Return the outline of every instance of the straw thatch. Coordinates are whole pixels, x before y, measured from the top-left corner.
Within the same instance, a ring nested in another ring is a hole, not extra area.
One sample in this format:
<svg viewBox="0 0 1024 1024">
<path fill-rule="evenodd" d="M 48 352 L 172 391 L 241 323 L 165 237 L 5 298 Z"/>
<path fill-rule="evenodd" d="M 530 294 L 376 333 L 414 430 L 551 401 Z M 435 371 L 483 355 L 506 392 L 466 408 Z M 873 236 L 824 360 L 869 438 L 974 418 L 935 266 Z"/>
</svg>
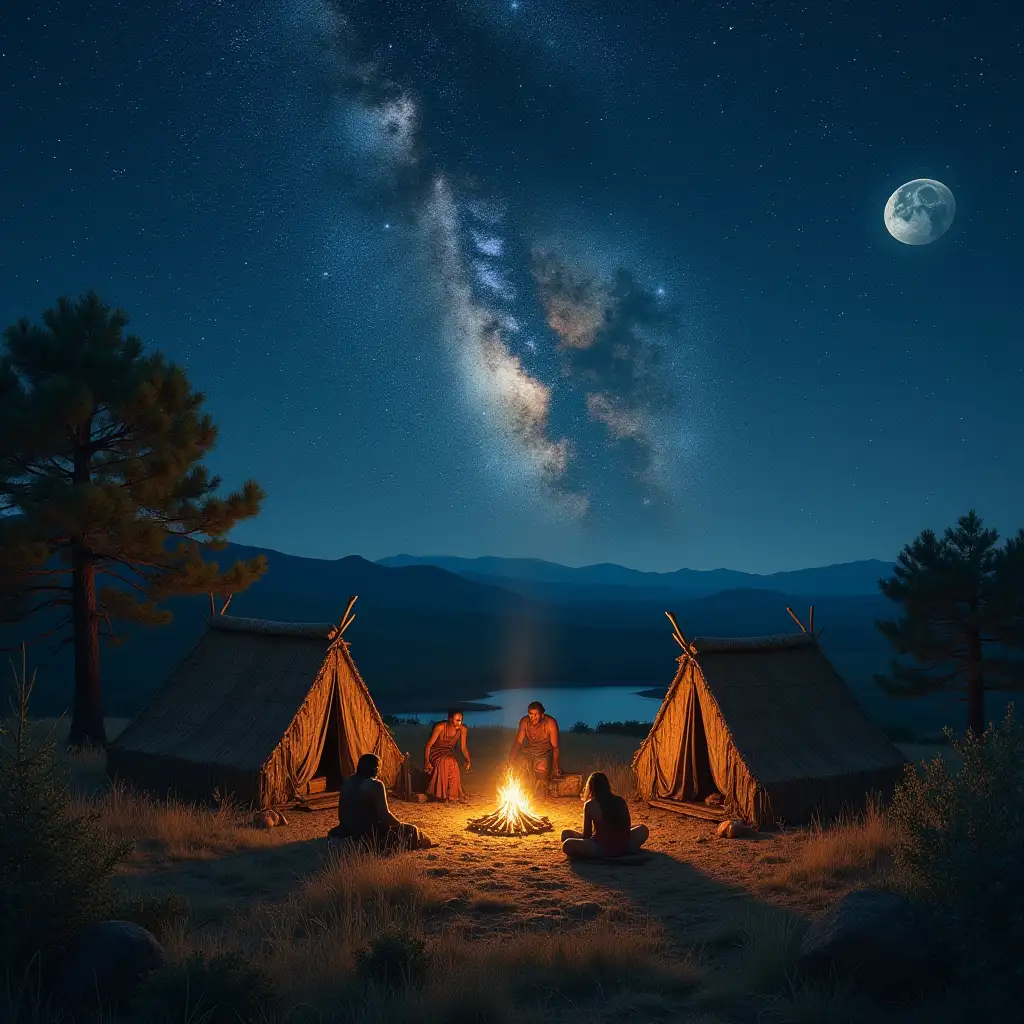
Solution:
<svg viewBox="0 0 1024 1024">
<path fill-rule="evenodd" d="M 648 735 L 634 758 L 633 768 L 639 792 L 647 800 L 700 803 L 716 790 L 724 796 L 726 813 L 757 825 L 798 824 L 863 804 L 868 793 L 888 794 L 902 773 L 905 759 L 864 712 L 810 633 L 790 636 L 741 638 L 694 638 L 679 659 L 679 669 Z"/>
<path fill-rule="evenodd" d="M 387 729 L 336 625 L 268 622 L 224 616 L 213 618 L 205 635 L 171 675 L 149 705 L 108 750 L 108 769 L 145 789 L 163 794 L 172 792 L 185 799 L 209 799 L 215 792 L 264 807 L 282 806 L 305 797 L 313 777 L 326 775 L 334 789 L 344 775 L 351 774 L 361 753 L 374 752 L 381 758 L 381 777 L 390 787 L 398 783 L 403 757 Z"/>
</svg>

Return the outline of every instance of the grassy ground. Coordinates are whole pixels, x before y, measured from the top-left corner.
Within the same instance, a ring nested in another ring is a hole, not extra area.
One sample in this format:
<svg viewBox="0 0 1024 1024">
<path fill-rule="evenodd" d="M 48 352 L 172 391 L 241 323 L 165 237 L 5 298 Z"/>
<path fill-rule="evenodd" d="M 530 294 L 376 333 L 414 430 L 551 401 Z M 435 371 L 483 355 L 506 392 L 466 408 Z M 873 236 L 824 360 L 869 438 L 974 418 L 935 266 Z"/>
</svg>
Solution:
<svg viewBox="0 0 1024 1024">
<path fill-rule="evenodd" d="M 71 778 L 79 803 L 97 812 L 112 833 L 136 840 L 136 850 L 118 875 L 127 914 L 153 927 L 175 961 L 196 953 L 236 952 L 265 972 L 282 1001 L 282 1010 L 264 1020 L 356 1024 L 425 1021 L 454 1024 L 520 1022 L 769 1022 L 941 1020 L 939 1011 L 882 1011 L 847 991 L 807 989 L 792 974 L 797 948 L 806 925 L 848 889 L 873 882 L 884 870 L 893 835 L 877 810 L 829 829 L 794 830 L 737 841 L 715 839 L 713 825 L 631 803 L 633 817 L 651 826 L 650 860 L 641 866 L 568 864 L 559 851 L 558 832 L 582 822 L 578 799 L 537 800 L 535 809 L 551 819 L 553 832 L 519 840 L 484 837 L 466 831 L 466 818 L 493 809 L 499 763 L 511 744 L 511 731 L 477 727 L 469 736 L 475 770 L 464 778 L 470 801 L 462 806 L 394 802 L 396 814 L 423 827 L 439 844 L 433 849 L 387 859 L 331 857 L 323 837 L 336 820 L 333 812 L 291 813 L 289 824 L 268 832 L 251 828 L 249 816 L 229 806 L 214 810 L 166 804 L 105 783 L 103 756 L 75 758 Z M 562 758 L 565 771 L 606 770 L 618 791 L 633 798 L 629 762 L 638 741 L 627 737 L 566 734 Z M 401 727 L 395 734 L 403 750 L 421 752 L 427 727 Z M 110 722 L 112 737 L 124 723 Z"/>
</svg>

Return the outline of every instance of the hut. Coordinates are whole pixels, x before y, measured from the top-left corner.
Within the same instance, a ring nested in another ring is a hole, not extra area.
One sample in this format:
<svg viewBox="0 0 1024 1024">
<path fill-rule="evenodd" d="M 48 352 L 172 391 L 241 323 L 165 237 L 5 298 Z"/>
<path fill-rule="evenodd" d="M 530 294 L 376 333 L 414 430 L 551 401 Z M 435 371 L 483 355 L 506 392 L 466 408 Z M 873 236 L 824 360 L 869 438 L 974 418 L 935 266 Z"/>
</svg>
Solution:
<svg viewBox="0 0 1024 1024">
<path fill-rule="evenodd" d="M 639 794 L 655 806 L 711 819 L 741 818 L 758 827 L 802 824 L 863 806 L 869 794 L 888 795 L 904 771 L 905 758 L 868 717 L 822 651 L 814 634 L 812 609 L 811 630 L 792 635 L 739 638 L 697 638 L 688 643 L 670 613 L 675 639 L 682 649 L 677 672 L 648 735 L 634 757 L 632 766 Z"/>
<path fill-rule="evenodd" d="M 380 777 L 389 787 L 403 791 L 408 788 L 409 770 L 355 665 L 342 633 L 350 622 L 353 597 L 341 625 L 274 622 L 217 614 L 198 643 L 173 672 L 148 706 L 109 747 L 107 771 L 153 793 L 206 801 L 216 794 L 261 807 L 277 807 L 307 803 L 316 794 L 336 793 L 343 777 L 353 773 L 359 755 L 371 752 L 381 757 Z"/>
</svg>

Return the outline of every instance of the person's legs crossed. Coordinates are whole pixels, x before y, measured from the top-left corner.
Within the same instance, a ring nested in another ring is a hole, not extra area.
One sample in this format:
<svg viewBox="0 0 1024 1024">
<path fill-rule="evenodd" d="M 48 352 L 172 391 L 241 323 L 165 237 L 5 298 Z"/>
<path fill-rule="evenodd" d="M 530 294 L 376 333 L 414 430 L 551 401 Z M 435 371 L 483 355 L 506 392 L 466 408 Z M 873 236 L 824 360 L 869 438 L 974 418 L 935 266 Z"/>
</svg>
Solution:
<svg viewBox="0 0 1024 1024">
<path fill-rule="evenodd" d="M 600 859 L 603 855 L 603 851 L 593 839 L 570 838 L 563 841 L 562 850 L 566 856 L 575 859 Z"/>
<path fill-rule="evenodd" d="M 641 824 L 633 827 L 630 832 L 630 852 L 637 853 L 649 837 L 649 830 L 646 825 Z"/>
</svg>

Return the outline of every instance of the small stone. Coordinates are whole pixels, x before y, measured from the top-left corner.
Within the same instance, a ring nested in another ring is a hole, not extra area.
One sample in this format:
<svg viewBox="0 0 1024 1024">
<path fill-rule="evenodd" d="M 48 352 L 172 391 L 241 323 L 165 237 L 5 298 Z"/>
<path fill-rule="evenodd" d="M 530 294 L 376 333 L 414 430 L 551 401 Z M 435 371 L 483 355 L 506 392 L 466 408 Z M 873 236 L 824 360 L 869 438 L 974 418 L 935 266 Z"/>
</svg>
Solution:
<svg viewBox="0 0 1024 1024">
<path fill-rule="evenodd" d="M 261 829 L 265 829 L 269 830 L 275 826 L 275 820 L 273 812 L 268 809 L 258 812 L 253 819 L 253 827 Z"/>
<path fill-rule="evenodd" d="M 708 842 L 708 837 L 704 836 L 700 836 L 694 841 L 698 844 L 704 844 Z"/>
<path fill-rule="evenodd" d="M 717 827 L 717 835 L 721 838 L 729 838 L 731 839 L 748 837 L 754 835 L 754 829 L 741 820 L 735 819 L 724 821 Z"/>
</svg>

